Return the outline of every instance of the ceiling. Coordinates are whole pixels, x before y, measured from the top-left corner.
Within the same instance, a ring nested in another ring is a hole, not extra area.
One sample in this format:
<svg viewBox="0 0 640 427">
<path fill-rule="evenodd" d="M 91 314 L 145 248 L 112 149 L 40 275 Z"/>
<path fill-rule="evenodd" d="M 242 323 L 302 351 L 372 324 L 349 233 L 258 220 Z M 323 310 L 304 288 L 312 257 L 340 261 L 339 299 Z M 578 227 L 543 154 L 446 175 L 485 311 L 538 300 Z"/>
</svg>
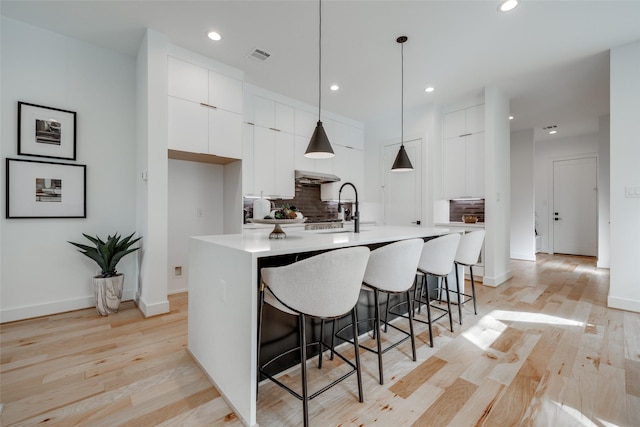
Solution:
<svg viewBox="0 0 640 427">
<path fill-rule="evenodd" d="M 486 85 L 493 84 L 503 89 L 511 100 L 512 130 L 534 128 L 538 139 L 550 138 L 541 128 L 552 124 L 558 126 L 558 137 L 596 131 L 598 117 L 609 112 L 609 49 L 640 40 L 640 1 L 560 1 L 522 0 L 516 9 L 507 13 L 497 12 L 498 1 L 403 1 L 325 0 L 322 5 L 322 108 L 365 122 L 394 114 L 400 119 L 401 91 L 401 49 L 395 38 L 401 35 L 409 36 L 404 48 L 404 110 L 432 104 L 447 105 L 482 94 Z M 1 0 L 1 15 L 134 56 L 147 27 L 166 34 L 170 42 L 243 70 L 247 82 L 313 105 L 318 103 L 318 1 L 94 1 L 19 1 Z M 263 63 L 247 57 L 256 47 L 272 55 Z M 219 32 L 223 40 L 213 43 L 205 35 L 212 30 Z M 327 88 L 332 83 L 340 84 L 340 90 L 334 93 Z M 424 87 L 434 85 L 435 93 L 425 93 Z"/>
</svg>

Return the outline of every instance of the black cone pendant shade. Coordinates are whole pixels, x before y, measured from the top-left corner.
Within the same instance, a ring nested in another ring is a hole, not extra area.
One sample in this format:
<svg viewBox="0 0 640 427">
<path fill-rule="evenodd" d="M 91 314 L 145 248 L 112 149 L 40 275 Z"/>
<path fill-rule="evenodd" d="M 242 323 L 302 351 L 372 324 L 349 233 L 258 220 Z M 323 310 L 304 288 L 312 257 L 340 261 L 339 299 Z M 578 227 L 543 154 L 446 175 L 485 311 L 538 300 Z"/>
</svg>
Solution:
<svg viewBox="0 0 640 427">
<path fill-rule="evenodd" d="M 322 22 L 322 2 L 319 0 L 319 73 L 318 90 L 319 94 L 318 111 L 318 120 L 317 125 L 311 138 L 305 153 L 306 158 L 325 159 L 334 157 L 334 152 L 324 129 L 320 118 L 321 112 L 321 58 Z"/>
<path fill-rule="evenodd" d="M 409 171 L 413 170 L 413 167 L 403 144 L 402 144 L 397 155 L 392 167 L 392 171 L 400 172 L 403 171 Z"/>
<path fill-rule="evenodd" d="M 401 146 L 394 162 L 392 166 L 391 170 L 395 172 L 412 171 L 413 167 L 403 144 L 404 141 L 403 136 L 403 100 L 404 72 L 404 63 L 403 59 L 404 43 L 409 39 L 405 36 L 399 36 L 396 41 L 401 44 L 401 67 L 402 71 L 401 86 Z"/>
<path fill-rule="evenodd" d="M 310 141 L 304 157 L 320 159 L 324 159 L 334 157 L 334 152 L 324 129 L 321 121 L 319 120 Z"/>
</svg>

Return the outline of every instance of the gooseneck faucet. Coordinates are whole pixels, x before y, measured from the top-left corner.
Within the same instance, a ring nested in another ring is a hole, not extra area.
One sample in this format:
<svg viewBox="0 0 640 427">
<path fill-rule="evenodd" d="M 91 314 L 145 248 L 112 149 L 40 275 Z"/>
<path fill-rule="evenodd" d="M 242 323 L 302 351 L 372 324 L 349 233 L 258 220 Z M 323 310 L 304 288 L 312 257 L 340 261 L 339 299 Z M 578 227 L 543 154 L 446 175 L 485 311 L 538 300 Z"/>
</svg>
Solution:
<svg viewBox="0 0 640 427">
<path fill-rule="evenodd" d="M 359 234 L 359 214 L 358 199 L 358 195 L 356 187 L 350 182 L 345 182 L 339 189 L 338 211 L 339 213 L 342 211 L 341 202 L 341 193 L 343 188 L 348 185 L 352 187 L 355 193 L 355 212 L 353 216 L 354 222 L 354 232 Z"/>
</svg>

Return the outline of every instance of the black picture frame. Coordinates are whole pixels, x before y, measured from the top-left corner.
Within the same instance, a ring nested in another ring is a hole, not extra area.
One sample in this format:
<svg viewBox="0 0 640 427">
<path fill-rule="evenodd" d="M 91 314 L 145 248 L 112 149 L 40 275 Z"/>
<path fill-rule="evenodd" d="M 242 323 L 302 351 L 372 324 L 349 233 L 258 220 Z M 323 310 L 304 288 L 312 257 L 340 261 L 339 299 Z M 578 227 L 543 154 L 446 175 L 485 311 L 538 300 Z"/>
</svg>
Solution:
<svg viewBox="0 0 640 427">
<path fill-rule="evenodd" d="M 31 160 L 6 158 L 6 219 L 31 218 L 86 218 L 86 165 L 59 163 Z"/>
<path fill-rule="evenodd" d="M 76 160 L 76 112 L 62 109 L 33 104 L 19 101 L 18 106 L 18 154 L 23 155 L 70 160 Z"/>
</svg>

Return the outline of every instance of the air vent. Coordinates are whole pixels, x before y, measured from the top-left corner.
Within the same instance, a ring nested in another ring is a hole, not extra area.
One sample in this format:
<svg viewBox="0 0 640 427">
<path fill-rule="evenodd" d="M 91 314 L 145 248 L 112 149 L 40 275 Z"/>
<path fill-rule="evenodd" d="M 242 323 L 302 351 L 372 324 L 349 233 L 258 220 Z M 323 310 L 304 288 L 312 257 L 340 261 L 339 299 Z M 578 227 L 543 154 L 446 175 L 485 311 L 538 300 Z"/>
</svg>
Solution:
<svg viewBox="0 0 640 427">
<path fill-rule="evenodd" d="M 248 59 L 249 58 L 263 62 L 267 60 L 271 55 L 267 52 L 263 50 L 256 48 L 248 55 Z"/>
</svg>

